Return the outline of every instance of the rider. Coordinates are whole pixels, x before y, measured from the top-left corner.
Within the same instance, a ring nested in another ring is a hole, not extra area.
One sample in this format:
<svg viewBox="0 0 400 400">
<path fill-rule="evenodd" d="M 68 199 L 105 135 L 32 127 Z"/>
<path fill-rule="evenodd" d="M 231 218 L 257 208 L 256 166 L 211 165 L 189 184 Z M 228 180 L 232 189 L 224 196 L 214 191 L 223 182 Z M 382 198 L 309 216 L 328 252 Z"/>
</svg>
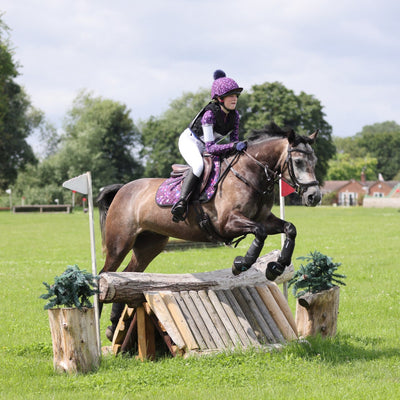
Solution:
<svg viewBox="0 0 400 400">
<path fill-rule="evenodd" d="M 211 102 L 199 112 L 188 128 L 184 130 L 179 139 L 179 149 L 184 159 L 190 167 L 189 171 L 184 180 L 182 185 L 180 198 L 174 205 L 171 210 L 174 222 L 184 221 L 188 202 L 193 190 L 200 179 L 204 167 L 202 154 L 206 153 L 223 157 L 235 150 L 240 151 L 244 151 L 247 146 L 246 142 L 239 141 L 239 114 L 236 108 L 238 98 L 243 89 L 232 79 L 227 77 L 225 73 L 221 70 L 214 71 L 214 80 L 211 90 Z M 225 144 L 218 144 L 217 141 L 229 136 L 229 143 Z"/>
</svg>

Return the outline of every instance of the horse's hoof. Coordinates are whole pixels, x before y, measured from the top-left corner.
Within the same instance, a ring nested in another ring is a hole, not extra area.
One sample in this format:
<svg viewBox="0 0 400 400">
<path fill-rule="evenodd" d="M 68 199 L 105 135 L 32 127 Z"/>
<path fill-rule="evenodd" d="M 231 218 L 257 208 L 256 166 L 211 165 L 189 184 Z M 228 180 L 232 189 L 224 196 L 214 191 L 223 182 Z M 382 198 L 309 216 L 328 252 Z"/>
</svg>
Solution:
<svg viewBox="0 0 400 400">
<path fill-rule="evenodd" d="M 106 329 L 105 334 L 108 340 L 112 342 L 114 334 L 115 328 L 116 327 L 111 326 L 108 326 Z"/>
<path fill-rule="evenodd" d="M 232 267 L 232 274 L 236 276 L 243 272 L 247 271 L 249 268 L 245 263 L 245 258 L 242 256 L 237 256 L 234 261 Z"/>
<path fill-rule="evenodd" d="M 285 268 L 286 267 L 277 262 L 269 262 L 266 269 L 266 278 L 271 281 L 273 281 L 284 272 Z"/>
</svg>

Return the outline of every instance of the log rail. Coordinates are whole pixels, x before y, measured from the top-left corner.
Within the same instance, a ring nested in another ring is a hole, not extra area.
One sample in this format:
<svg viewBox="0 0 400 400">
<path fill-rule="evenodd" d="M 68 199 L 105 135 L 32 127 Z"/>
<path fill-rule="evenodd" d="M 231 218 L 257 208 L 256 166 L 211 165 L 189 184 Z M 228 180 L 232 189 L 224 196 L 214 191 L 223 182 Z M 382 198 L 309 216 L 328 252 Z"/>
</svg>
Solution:
<svg viewBox="0 0 400 400">
<path fill-rule="evenodd" d="M 105 303 L 125 303 L 134 308 L 145 300 L 143 292 L 156 291 L 163 291 L 167 290 L 171 292 L 209 289 L 218 290 L 220 289 L 225 290 L 241 286 L 256 286 L 262 284 L 266 284 L 268 281 L 265 276 L 265 271 L 269 262 L 277 260 L 280 254 L 279 250 L 274 250 L 258 259 L 252 267 L 238 276 L 233 275 L 231 269 L 226 269 L 200 273 L 186 274 L 168 274 L 146 273 L 126 272 L 102 273 L 99 282 L 99 301 Z M 289 281 L 293 275 L 294 271 L 293 265 L 290 265 L 281 276 L 276 279 L 275 283 L 279 284 Z"/>
</svg>

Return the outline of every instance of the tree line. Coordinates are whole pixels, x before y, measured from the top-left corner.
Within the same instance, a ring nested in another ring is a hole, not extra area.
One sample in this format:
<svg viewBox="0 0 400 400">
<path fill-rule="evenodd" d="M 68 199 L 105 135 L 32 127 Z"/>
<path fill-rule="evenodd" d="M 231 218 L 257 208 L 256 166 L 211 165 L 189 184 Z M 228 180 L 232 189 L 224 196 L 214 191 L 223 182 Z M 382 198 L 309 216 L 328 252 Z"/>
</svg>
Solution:
<svg viewBox="0 0 400 400">
<path fill-rule="evenodd" d="M 210 89 L 200 89 L 196 92 L 187 92 L 171 102 L 168 109 L 159 116 L 152 116 L 146 120 L 135 123 L 127 106 L 117 101 L 100 97 L 87 90 L 79 92 L 65 116 L 61 131 L 57 131 L 40 110 L 35 109 L 25 91 L 15 80 L 19 73 L 18 68 L 8 36 L 8 27 L 0 20 L 0 120 L 0 192 L 11 187 L 15 197 L 25 197 L 27 204 L 42 203 L 53 203 L 55 198 L 64 203 L 64 197 L 68 195 L 61 185 L 64 181 L 91 170 L 95 194 L 103 186 L 114 183 L 125 183 L 141 177 L 169 177 L 171 163 L 183 163 L 177 145 L 178 137 L 199 111 L 210 99 Z M 292 127 L 298 134 L 307 135 L 317 129 L 321 131 L 314 148 L 318 159 L 316 175 L 318 180 L 359 178 L 361 168 L 366 172 L 368 179 L 375 179 L 380 172 L 387 179 L 393 179 L 400 172 L 400 156 L 398 151 L 400 139 L 400 126 L 393 121 L 368 126 L 351 138 L 332 138 L 332 128 L 326 120 L 321 102 L 312 95 L 303 92 L 296 94 L 279 82 L 266 82 L 254 86 L 240 97 L 238 108 L 241 118 L 240 134 L 245 140 L 254 129 L 259 129 L 273 121 L 282 127 Z M 40 131 L 40 138 L 43 150 L 40 155 L 34 153 L 26 139 L 36 131 Z"/>
</svg>

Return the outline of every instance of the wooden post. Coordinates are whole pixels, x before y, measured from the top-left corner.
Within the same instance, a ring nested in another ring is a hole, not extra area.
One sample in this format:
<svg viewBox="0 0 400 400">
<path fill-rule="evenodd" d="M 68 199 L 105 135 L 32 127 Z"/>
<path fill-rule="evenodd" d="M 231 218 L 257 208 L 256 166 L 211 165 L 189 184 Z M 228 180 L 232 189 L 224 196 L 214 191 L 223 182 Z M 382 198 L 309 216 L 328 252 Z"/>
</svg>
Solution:
<svg viewBox="0 0 400 400">
<path fill-rule="evenodd" d="M 149 318 L 145 310 L 144 306 L 140 306 L 136 309 L 137 321 L 138 349 L 138 358 L 142 361 L 146 359 L 153 360 L 155 359 L 155 344 L 154 327 L 152 322 Z"/>
<path fill-rule="evenodd" d="M 316 293 L 308 293 L 298 299 L 296 306 L 296 316 L 295 318 L 298 332 L 302 337 L 313 336 L 319 334 L 323 337 L 331 337 L 335 336 L 337 327 L 337 320 L 339 305 L 339 298 L 340 288 L 336 286 L 333 288 Z"/>
<path fill-rule="evenodd" d="M 55 371 L 71 373 L 86 373 L 95 370 L 99 366 L 100 358 L 99 347 L 97 341 L 97 334 L 95 318 L 95 312 L 93 308 L 82 308 L 82 310 L 75 308 L 48 309 L 48 311 L 53 347 L 53 362 Z"/>
</svg>

